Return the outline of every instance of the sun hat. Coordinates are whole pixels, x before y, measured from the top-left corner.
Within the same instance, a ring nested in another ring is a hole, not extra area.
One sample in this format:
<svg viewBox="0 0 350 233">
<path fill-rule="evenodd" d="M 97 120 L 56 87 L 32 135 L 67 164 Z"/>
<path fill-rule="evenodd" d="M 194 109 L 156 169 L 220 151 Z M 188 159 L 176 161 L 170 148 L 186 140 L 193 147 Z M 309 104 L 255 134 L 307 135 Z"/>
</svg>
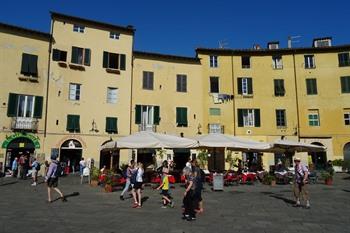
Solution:
<svg viewBox="0 0 350 233">
<path fill-rule="evenodd" d="M 298 157 L 296 157 L 295 156 L 294 161 L 300 161 L 302 160 Z"/>
</svg>

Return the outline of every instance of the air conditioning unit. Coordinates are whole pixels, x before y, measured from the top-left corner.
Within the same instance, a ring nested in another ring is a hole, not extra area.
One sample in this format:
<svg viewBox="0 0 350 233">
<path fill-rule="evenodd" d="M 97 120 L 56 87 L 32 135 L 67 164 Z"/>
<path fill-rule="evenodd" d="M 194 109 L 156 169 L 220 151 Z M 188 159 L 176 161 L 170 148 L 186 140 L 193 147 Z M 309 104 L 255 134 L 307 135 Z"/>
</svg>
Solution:
<svg viewBox="0 0 350 233">
<path fill-rule="evenodd" d="M 248 129 L 246 132 L 246 134 L 250 135 L 252 132 L 252 131 Z"/>
</svg>

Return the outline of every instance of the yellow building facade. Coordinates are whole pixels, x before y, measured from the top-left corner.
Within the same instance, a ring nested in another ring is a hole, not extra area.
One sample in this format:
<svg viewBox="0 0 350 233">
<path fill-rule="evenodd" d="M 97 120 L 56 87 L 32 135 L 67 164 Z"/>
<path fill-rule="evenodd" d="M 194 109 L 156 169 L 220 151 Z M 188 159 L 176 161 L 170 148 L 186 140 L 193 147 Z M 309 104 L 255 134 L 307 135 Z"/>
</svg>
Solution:
<svg viewBox="0 0 350 233">
<path fill-rule="evenodd" d="M 281 138 L 327 146 L 327 152 L 312 155 L 313 162 L 321 166 L 328 160 L 350 158 L 350 73 L 349 46 L 331 46 L 331 38 L 321 38 L 308 48 L 278 48 L 278 42 L 270 43 L 267 49 L 256 48 L 243 50 L 198 48 L 196 58 L 137 51 L 133 50 L 135 30 L 130 26 L 119 26 L 52 12 L 50 34 L 12 26 L 0 24 L 0 40 L 2 76 L 0 126 L 0 140 L 2 147 L 0 154 L 0 162 L 3 168 L 9 169 L 14 156 L 27 153 L 46 160 L 54 153 L 73 170 L 77 169 L 81 157 L 94 159 L 96 166 L 117 166 L 133 158 L 151 165 L 156 151 L 148 150 L 99 151 L 102 144 L 142 130 L 147 130 L 187 137 L 210 133 L 225 133 L 268 143 Z M 250 161 L 261 161 L 266 169 L 282 160 L 287 160 L 285 155 L 247 153 L 235 155 Z M 216 158 L 210 157 L 209 169 L 227 169 L 225 150 L 216 150 Z M 182 166 L 194 151 L 184 150 L 166 151 L 167 156 Z M 304 161 L 307 161 L 307 154 L 303 154 Z"/>
</svg>

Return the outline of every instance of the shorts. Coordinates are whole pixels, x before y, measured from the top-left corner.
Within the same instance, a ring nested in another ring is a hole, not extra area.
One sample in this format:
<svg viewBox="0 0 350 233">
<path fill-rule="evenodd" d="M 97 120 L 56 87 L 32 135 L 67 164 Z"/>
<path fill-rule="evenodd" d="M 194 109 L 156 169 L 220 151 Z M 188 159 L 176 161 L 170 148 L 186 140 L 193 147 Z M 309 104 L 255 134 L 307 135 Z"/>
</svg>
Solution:
<svg viewBox="0 0 350 233">
<path fill-rule="evenodd" d="M 137 189 L 141 189 L 143 184 L 142 182 L 136 182 L 133 186 L 133 188 L 137 190 Z"/>
<path fill-rule="evenodd" d="M 47 182 L 48 187 L 52 188 L 53 187 L 54 188 L 58 186 L 58 177 L 54 177 L 56 178 L 49 178 Z"/>
<path fill-rule="evenodd" d="M 170 197 L 170 195 L 168 191 L 169 190 L 162 190 L 161 193 L 163 196 Z"/>
<path fill-rule="evenodd" d="M 38 171 L 36 170 L 32 170 L 32 177 L 37 177 L 38 173 Z"/>
<path fill-rule="evenodd" d="M 201 192 L 194 192 L 193 199 L 198 202 L 202 201 L 202 197 Z"/>
</svg>

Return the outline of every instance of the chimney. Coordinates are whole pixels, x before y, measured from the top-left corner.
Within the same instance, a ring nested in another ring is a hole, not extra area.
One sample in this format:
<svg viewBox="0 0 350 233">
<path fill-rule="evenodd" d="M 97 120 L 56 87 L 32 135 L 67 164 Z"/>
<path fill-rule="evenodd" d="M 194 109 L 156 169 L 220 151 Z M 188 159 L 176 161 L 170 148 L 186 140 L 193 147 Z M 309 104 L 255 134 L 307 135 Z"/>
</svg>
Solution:
<svg viewBox="0 0 350 233">
<path fill-rule="evenodd" d="M 260 50 L 261 48 L 262 47 L 258 44 L 254 44 L 253 47 L 254 50 Z"/>
<path fill-rule="evenodd" d="M 313 41 L 313 47 L 317 48 L 318 47 L 331 47 L 332 45 L 332 37 L 325 37 L 323 38 L 315 38 Z"/>
<path fill-rule="evenodd" d="M 275 41 L 273 42 L 268 42 L 267 47 L 269 50 L 274 49 L 279 49 L 279 41 Z"/>
</svg>

